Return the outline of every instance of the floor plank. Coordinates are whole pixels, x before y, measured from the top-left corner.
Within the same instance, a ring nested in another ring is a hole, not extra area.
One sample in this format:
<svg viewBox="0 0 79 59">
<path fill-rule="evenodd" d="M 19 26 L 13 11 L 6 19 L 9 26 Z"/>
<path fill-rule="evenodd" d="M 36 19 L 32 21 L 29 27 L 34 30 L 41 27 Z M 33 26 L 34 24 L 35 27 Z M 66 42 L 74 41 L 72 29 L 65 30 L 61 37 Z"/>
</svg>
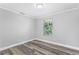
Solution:
<svg viewBox="0 0 79 59">
<path fill-rule="evenodd" d="M 55 45 L 49 44 L 45 42 L 43 42 L 38 40 L 35 40 L 25 43 L 21 45 L 16 46 L 11 48 L 7 49 L 0 52 L 0 55 L 72 55 L 69 53 L 64 51 L 61 48 L 59 49 L 55 47 Z M 60 49 L 61 49 L 61 50 Z"/>
</svg>

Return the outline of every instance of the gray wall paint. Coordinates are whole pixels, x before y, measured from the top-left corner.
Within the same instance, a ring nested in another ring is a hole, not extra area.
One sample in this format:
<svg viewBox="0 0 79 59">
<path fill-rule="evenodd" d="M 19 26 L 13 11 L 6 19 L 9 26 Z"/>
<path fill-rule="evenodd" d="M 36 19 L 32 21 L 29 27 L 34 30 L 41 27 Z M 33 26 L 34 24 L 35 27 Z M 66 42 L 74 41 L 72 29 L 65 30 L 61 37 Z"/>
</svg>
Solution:
<svg viewBox="0 0 79 59">
<path fill-rule="evenodd" d="M 44 40 L 54 41 L 59 43 L 68 45 L 72 46 L 79 47 L 79 10 L 70 11 L 70 12 L 63 13 L 56 15 L 53 17 L 52 16 L 53 20 L 54 28 L 54 32 L 52 36 L 43 36 L 43 27 L 42 29 L 43 25 L 43 19 L 33 20 L 35 19 L 30 19 L 26 17 L 22 16 L 18 14 L 16 14 L 12 12 L 1 9 L 0 10 L 0 48 L 8 46 L 14 44 L 24 41 L 30 40 L 36 37 Z"/>
<path fill-rule="evenodd" d="M 0 10 L 0 48 L 9 46 L 10 45 L 18 43 L 24 41 L 30 40 L 34 38 L 35 34 L 34 35 L 35 25 L 34 26 L 35 22 L 33 19 L 30 19 L 21 15 L 13 13 L 13 12 L 8 11 L 1 9 Z"/>
<path fill-rule="evenodd" d="M 53 41 L 63 44 L 72 46 L 77 47 L 79 47 L 79 9 L 78 9 L 76 10 L 75 10 L 63 13 L 56 15 L 53 17 L 51 18 L 53 18 L 54 30 L 53 35 L 51 36 L 44 36 L 43 33 L 43 27 L 42 29 L 43 25 L 43 19 L 41 19 L 39 20 L 38 18 L 37 22 L 38 26 L 37 27 L 37 38 L 38 38 L 46 40 Z"/>
</svg>

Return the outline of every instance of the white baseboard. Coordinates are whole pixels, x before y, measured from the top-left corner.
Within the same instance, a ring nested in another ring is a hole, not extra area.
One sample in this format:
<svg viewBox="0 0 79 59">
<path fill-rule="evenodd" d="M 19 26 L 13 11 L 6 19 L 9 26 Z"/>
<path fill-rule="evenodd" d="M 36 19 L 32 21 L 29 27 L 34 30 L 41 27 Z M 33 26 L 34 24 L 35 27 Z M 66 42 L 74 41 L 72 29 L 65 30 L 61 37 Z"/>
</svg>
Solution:
<svg viewBox="0 0 79 59">
<path fill-rule="evenodd" d="M 59 43 L 55 42 L 42 39 L 36 38 L 36 40 L 38 40 L 49 43 L 60 46 L 67 48 L 74 50 L 79 51 L 79 48 L 78 47 L 74 47 L 72 46 L 66 45 Z"/>
<path fill-rule="evenodd" d="M 24 41 L 14 44 L 11 45 L 6 47 L 0 48 L 0 51 L 6 50 L 6 49 L 17 46 L 25 43 L 29 42 L 33 40 L 36 40 L 34 39 L 29 39 L 31 40 Z"/>
<path fill-rule="evenodd" d="M 49 43 L 60 46 L 71 49 L 78 51 L 79 51 L 79 48 L 70 46 L 68 45 L 61 44 L 56 42 L 46 40 L 37 38 L 33 38 L 35 39 L 32 39 L 25 41 L 14 44 L 3 48 L 0 48 L 0 51 L 2 51 L 6 49 L 20 45 L 31 41 L 34 40 L 38 40 Z"/>
</svg>

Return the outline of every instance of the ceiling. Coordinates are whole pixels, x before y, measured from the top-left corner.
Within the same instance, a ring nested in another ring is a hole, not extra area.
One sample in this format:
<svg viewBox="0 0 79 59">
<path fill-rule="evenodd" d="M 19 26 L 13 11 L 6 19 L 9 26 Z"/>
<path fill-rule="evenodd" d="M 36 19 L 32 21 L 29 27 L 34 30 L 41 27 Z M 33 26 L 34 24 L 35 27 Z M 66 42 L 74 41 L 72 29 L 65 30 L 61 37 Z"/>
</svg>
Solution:
<svg viewBox="0 0 79 59">
<path fill-rule="evenodd" d="M 28 16 L 34 18 L 39 18 L 51 15 L 53 15 L 57 12 L 59 12 L 70 9 L 78 7 L 79 4 L 77 3 L 44 3 L 46 4 L 42 7 L 44 8 L 34 8 L 34 3 L 0 3 L 0 8 L 4 8 L 10 10 L 10 11 L 14 11 L 26 16 Z"/>
</svg>

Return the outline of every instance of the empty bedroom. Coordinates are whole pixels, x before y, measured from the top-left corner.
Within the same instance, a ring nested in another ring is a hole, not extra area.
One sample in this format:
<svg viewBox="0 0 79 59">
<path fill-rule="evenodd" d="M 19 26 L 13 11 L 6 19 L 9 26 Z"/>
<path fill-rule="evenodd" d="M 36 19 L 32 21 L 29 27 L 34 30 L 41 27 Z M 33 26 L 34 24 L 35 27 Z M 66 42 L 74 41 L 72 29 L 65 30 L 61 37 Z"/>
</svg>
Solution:
<svg viewBox="0 0 79 59">
<path fill-rule="evenodd" d="M 0 55 L 79 55 L 79 3 L 0 3 Z"/>
</svg>

